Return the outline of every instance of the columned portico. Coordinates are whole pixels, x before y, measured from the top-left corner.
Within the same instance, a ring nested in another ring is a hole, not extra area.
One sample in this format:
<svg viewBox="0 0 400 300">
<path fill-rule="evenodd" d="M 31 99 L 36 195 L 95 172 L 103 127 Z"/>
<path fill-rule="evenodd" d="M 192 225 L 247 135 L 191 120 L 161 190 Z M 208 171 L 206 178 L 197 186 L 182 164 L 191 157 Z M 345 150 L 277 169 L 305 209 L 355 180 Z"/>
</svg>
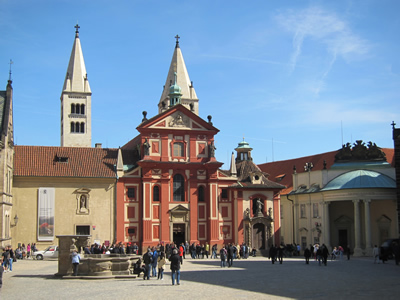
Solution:
<svg viewBox="0 0 400 300">
<path fill-rule="evenodd" d="M 358 200 L 352 200 L 352 201 L 354 204 L 354 223 L 355 235 L 355 239 L 354 256 L 362 256 L 361 244 L 361 237 L 360 218 L 360 209 L 359 204 L 360 200 L 356 199 Z"/>
</svg>

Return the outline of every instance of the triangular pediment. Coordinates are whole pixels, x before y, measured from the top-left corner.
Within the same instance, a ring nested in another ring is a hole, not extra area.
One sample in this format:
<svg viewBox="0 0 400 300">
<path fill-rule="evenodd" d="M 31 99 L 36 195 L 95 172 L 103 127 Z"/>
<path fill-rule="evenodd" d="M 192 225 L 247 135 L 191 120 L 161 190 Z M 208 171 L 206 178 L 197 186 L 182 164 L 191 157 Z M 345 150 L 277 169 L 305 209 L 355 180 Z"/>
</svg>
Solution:
<svg viewBox="0 0 400 300">
<path fill-rule="evenodd" d="M 178 205 L 168 211 L 171 213 L 185 213 L 189 212 L 189 209 L 185 207 L 182 205 Z"/>
<path fill-rule="evenodd" d="M 140 131 L 140 129 L 160 129 L 187 130 L 210 131 L 218 132 L 219 130 L 212 125 L 213 124 L 204 120 L 181 104 L 178 104 L 150 119 L 143 122 L 143 123 L 136 128 Z"/>
</svg>

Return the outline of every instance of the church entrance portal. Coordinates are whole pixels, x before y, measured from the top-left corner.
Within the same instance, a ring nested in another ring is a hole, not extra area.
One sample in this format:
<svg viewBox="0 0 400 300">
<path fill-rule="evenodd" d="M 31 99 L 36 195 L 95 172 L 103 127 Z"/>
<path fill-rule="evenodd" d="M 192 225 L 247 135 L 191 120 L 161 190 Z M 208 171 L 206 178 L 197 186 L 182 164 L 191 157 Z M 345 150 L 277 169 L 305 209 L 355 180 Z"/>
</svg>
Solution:
<svg viewBox="0 0 400 300">
<path fill-rule="evenodd" d="M 343 247 L 344 249 L 348 244 L 348 233 L 346 229 L 339 229 L 338 233 L 339 235 L 339 245 Z"/>
<path fill-rule="evenodd" d="M 261 223 L 258 223 L 253 225 L 253 239 L 252 237 L 253 244 L 252 246 L 257 249 L 265 249 L 265 225 Z"/>
<path fill-rule="evenodd" d="M 178 245 L 182 244 L 180 243 L 185 243 L 185 224 L 173 224 L 173 242 L 177 244 Z"/>
</svg>

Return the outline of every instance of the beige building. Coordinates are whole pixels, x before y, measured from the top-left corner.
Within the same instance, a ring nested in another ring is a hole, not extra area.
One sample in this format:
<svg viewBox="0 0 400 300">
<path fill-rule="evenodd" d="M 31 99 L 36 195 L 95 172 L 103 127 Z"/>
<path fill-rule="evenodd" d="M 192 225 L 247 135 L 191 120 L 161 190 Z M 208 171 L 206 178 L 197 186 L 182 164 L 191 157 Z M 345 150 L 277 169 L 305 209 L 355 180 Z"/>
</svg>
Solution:
<svg viewBox="0 0 400 300">
<path fill-rule="evenodd" d="M 355 256 L 371 255 L 373 245 L 380 245 L 385 239 L 397 236 L 396 190 L 395 173 L 393 158 L 393 149 L 380 149 L 370 142 L 367 147 L 362 141 L 357 141 L 352 147 L 349 143 L 340 150 L 291 160 L 264 164 L 259 166 L 262 170 L 270 173 L 275 179 L 288 187 L 281 196 L 281 235 L 285 243 L 291 243 L 300 244 L 302 251 L 311 244 L 325 244 L 331 249 L 336 246 L 349 247 Z"/>
<path fill-rule="evenodd" d="M 18 221 L 18 217 L 13 205 L 13 194 L 12 190 L 13 178 L 13 162 L 14 158 L 13 154 L 14 150 L 13 131 L 13 118 L 12 107 L 13 93 L 11 77 L 11 71 L 10 74 L 10 78 L 8 81 L 7 87 L 5 91 L 0 91 L 0 170 L 0 190 L 2 193 L 0 204 L 0 208 L 1 212 L 0 217 L 0 246 L 3 247 L 9 245 L 12 237 L 11 233 L 11 229 Z"/>
<path fill-rule="evenodd" d="M 59 147 L 29 146 L 15 146 L 14 196 L 14 208 L 18 213 L 19 222 L 12 230 L 12 244 L 14 248 L 21 243 L 36 243 L 39 249 L 58 243 L 56 235 L 92 234 L 92 242 L 97 241 L 101 242 L 108 241 L 112 242 L 114 238 L 115 192 L 116 175 L 115 168 L 117 161 L 118 149 Z"/>
</svg>

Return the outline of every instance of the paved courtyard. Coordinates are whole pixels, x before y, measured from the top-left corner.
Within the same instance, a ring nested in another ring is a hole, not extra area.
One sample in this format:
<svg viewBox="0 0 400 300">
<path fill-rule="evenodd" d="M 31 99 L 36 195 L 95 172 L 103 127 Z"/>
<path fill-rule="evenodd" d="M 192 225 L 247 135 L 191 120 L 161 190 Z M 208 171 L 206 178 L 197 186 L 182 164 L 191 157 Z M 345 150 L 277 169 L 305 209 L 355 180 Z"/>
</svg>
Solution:
<svg viewBox="0 0 400 300">
<path fill-rule="evenodd" d="M 167 298 L 194 299 L 300 299 L 400 299 L 400 266 L 395 266 L 394 261 L 390 261 L 386 264 L 373 264 L 371 259 L 361 258 L 353 258 L 349 261 L 329 261 L 327 266 L 318 266 L 317 262 L 311 260 L 310 265 L 305 265 L 304 260 L 292 258 L 285 260 L 282 265 L 278 264 L 272 265 L 270 261 L 265 258 L 258 257 L 245 260 L 235 260 L 232 268 L 220 268 L 220 260 L 202 259 L 198 260 L 186 259 L 182 267 L 181 280 L 181 286 L 172 286 L 169 265 L 166 266 L 166 273 L 162 282 L 154 278 L 145 282 L 142 278 L 132 279 L 80 280 L 79 279 L 65 280 L 55 278 L 53 274 L 57 272 L 57 261 L 45 261 L 25 260 L 16 262 L 13 267 L 13 272 L 4 273 L 3 280 L 3 287 L 0 293 L 0 299 L 24 299 L 93 299 L 97 297 L 115 299 L 163 299 Z"/>
</svg>

